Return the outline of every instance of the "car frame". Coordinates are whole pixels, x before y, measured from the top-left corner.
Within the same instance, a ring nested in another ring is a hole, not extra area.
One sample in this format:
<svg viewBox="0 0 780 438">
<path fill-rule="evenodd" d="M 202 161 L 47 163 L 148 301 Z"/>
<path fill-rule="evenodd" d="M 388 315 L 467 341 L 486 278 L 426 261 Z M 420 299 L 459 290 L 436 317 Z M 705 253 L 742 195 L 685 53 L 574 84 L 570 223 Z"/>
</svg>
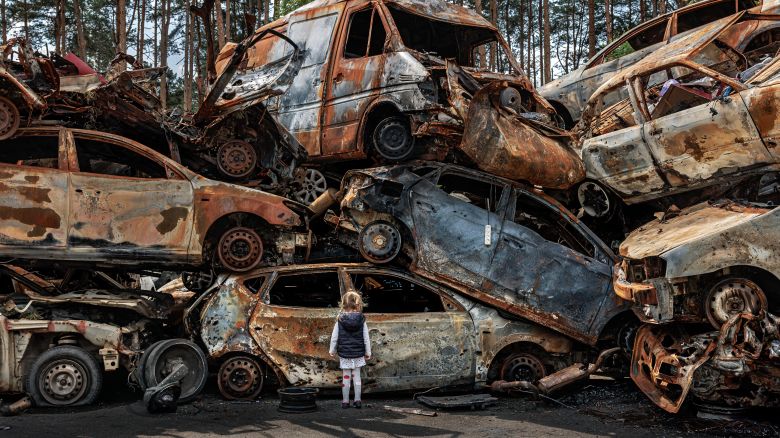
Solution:
<svg viewBox="0 0 780 438">
<path fill-rule="evenodd" d="M 253 399 L 260 393 L 268 376 L 274 376 L 281 386 L 306 386 L 332 389 L 340 387 L 341 379 L 337 360 L 329 355 L 330 336 L 339 311 L 338 303 L 342 294 L 353 290 L 364 295 L 364 312 L 373 344 L 372 356 L 363 370 L 363 391 L 368 392 L 399 391 L 431 387 L 460 388 L 478 388 L 485 383 L 498 380 L 535 382 L 542 377 L 583 359 L 597 357 L 594 349 L 539 324 L 518 318 L 443 285 L 401 269 L 364 263 L 328 263 L 268 268 L 237 275 L 225 276 L 190 307 L 185 318 L 188 332 L 204 346 L 213 364 L 220 367 L 217 374 L 220 391 L 228 399 Z M 308 284 L 317 285 L 314 291 Z"/>
<path fill-rule="evenodd" d="M 4 142 L 5 153 L 0 153 L 3 198 L 0 202 L 0 254 L 6 257 L 60 264 L 88 264 L 94 266 L 146 265 L 211 269 L 249 270 L 261 263 L 291 263 L 298 247 L 308 246 L 309 235 L 306 231 L 305 209 L 293 201 L 256 190 L 206 179 L 161 154 L 127 138 L 94 131 L 54 127 L 20 129 L 14 137 Z"/>
</svg>

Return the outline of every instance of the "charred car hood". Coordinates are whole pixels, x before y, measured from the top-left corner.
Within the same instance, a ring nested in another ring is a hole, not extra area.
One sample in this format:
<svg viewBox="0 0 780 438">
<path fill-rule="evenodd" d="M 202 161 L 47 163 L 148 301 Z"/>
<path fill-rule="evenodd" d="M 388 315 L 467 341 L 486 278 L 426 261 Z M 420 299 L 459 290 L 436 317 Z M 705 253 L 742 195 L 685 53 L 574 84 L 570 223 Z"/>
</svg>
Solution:
<svg viewBox="0 0 780 438">
<path fill-rule="evenodd" d="M 670 219 L 655 220 L 633 231 L 620 245 L 620 255 L 627 258 L 637 260 L 649 257 L 660 257 L 672 250 L 683 247 L 694 242 L 703 240 L 710 236 L 719 234 L 750 221 L 770 211 L 769 209 L 727 202 L 720 204 L 699 204 L 683 210 L 680 214 Z"/>
</svg>

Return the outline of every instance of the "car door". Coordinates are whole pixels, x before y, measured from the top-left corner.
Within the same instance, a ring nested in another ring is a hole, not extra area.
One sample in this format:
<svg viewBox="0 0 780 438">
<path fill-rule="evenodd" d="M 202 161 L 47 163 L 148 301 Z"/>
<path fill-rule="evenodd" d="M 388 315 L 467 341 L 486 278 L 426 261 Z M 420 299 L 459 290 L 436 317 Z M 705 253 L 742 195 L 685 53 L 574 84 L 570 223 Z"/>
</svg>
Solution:
<svg viewBox="0 0 780 438">
<path fill-rule="evenodd" d="M 311 158 L 321 155 L 320 139 L 321 133 L 321 119 L 322 105 L 327 83 L 327 63 L 330 56 L 332 42 L 339 16 L 344 7 L 344 2 L 318 8 L 315 14 L 299 14 L 291 16 L 287 34 L 290 39 L 295 42 L 303 54 L 303 59 L 300 70 L 285 94 L 279 99 L 277 116 L 280 122 L 306 149 Z"/>
<path fill-rule="evenodd" d="M 330 357 L 329 352 L 330 337 L 338 314 L 341 291 L 339 276 L 336 269 L 305 269 L 300 271 L 278 273 L 269 280 L 263 292 L 263 302 L 257 306 L 252 316 L 250 325 L 253 337 L 262 351 L 283 373 L 291 385 L 323 387 L 339 387 L 341 376 L 338 360 Z"/>
<path fill-rule="evenodd" d="M 0 151 L 0 251 L 5 251 L 8 257 L 62 258 L 66 247 L 68 228 L 68 190 L 67 151 L 61 144 L 62 131 L 57 129 L 37 130 L 28 130 L 4 142 Z"/>
<path fill-rule="evenodd" d="M 410 192 L 410 199 L 413 227 L 417 236 L 416 266 L 422 270 L 440 275 L 479 289 L 490 272 L 490 266 L 497 240 L 495 236 L 500 235 L 503 219 L 503 214 L 509 195 L 509 189 L 504 184 L 493 182 L 489 179 L 445 169 L 432 180 L 424 179 L 414 185 Z"/>
<path fill-rule="evenodd" d="M 430 286 L 401 273 L 384 270 L 358 268 L 349 270 L 348 287 L 361 294 L 364 302 L 364 312 L 371 340 L 373 356 L 364 369 L 363 380 L 364 388 L 369 391 L 392 391 L 441 386 L 470 385 L 474 383 L 476 342 L 474 325 L 470 316 L 460 304 Z"/>
<path fill-rule="evenodd" d="M 673 108 L 660 117 L 655 117 L 665 101 L 677 95 L 693 95 L 689 87 L 674 85 L 661 99 L 653 112 L 653 119 L 643 125 L 643 136 L 671 187 L 687 187 L 702 183 L 714 177 L 742 171 L 757 165 L 771 163 L 773 159 L 763 142 L 741 93 L 735 93 L 724 99 L 702 98 L 694 106 L 680 109 Z"/>
<path fill-rule="evenodd" d="M 71 188 L 69 196 L 69 220 L 68 251 L 76 258 L 92 259 L 97 252 L 120 258 L 177 262 L 186 262 L 194 213 L 193 208 L 193 190 L 190 181 L 166 167 L 164 159 L 152 150 L 142 148 L 115 136 L 105 136 L 87 131 L 73 130 L 73 137 L 77 168 L 71 170 Z"/>
<path fill-rule="evenodd" d="M 592 238 L 560 211 L 561 206 L 555 206 L 534 194 L 517 188 L 513 194 L 498 242 L 498 247 L 491 265 L 490 284 L 484 288 L 517 306 L 516 310 L 530 320 L 554 329 L 586 343 L 593 343 L 599 331 L 592 328 L 597 315 L 605 302 L 612 299 L 611 285 L 613 260 L 605 252 L 601 246 L 594 243 Z"/>
<path fill-rule="evenodd" d="M 388 33 L 384 18 L 379 9 L 373 3 L 366 6 L 361 4 L 345 11 L 346 25 L 342 27 L 341 35 L 334 47 L 328 91 L 328 97 L 324 109 L 323 121 L 322 150 L 323 155 L 331 155 L 351 152 L 356 148 L 359 123 L 367 107 L 381 87 L 384 68 L 387 58 L 384 52 L 385 43 Z"/>
</svg>

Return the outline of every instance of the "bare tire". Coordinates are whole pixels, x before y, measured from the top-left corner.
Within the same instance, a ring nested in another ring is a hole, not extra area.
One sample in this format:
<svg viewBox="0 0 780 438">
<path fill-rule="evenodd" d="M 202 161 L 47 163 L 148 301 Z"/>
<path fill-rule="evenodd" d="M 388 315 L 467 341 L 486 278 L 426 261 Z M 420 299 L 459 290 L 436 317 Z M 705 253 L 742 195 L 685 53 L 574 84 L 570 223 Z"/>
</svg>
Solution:
<svg viewBox="0 0 780 438">
<path fill-rule="evenodd" d="M 231 271 L 238 272 L 243 272 L 248 271 L 258 266 L 262 260 L 263 252 L 263 243 L 261 238 L 257 232 L 250 228 L 238 226 L 228 230 L 220 237 L 216 250 L 217 256 L 222 266 Z"/>
<path fill-rule="evenodd" d="M 263 374 L 263 370 L 259 362 L 253 358 L 245 355 L 231 357 L 220 366 L 218 373 L 218 385 L 221 395 L 225 398 L 231 400 L 253 400 L 259 395 L 263 388 L 264 379 Z"/>
<path fill-rule="evenodd" d="M 18 109 L 14 103 L 6 97 L 0 96 L 0 140 L 4 140 L 13 136 L 19 127 L 21 117 Z"/>
<path fill-rule="evenodd" d="M 728 278 L 718 283 L 710 290 L 705 298 L 704 305 L 706 315 L 709 321 L 715 328 L 719 328 L 732 316 L 742 313 L 749 313 L 756 315 L 767 309 L 767 299 L 762 289 L 754 282 L 744 278 Z"/>
<path fill-rule="evenodd" d="M 148 388 L 158 385 L 162 380 L 172 372 L 177 364 L 182 363 L 188 367 L 188 374 L 180 381 L 181 393 L 179 403 L 185 403 L 191 401 L 204 389 L 208 375 L 208 368 L 205 354 L 197 345 L 190 341 L 183 339 L 168 339 L 155 344 L 145 352 L 140 371 L 143 381 L 143 387 Z"/>
<path fill-rule="evenodd" d="M 364 227 L 360 232 L 358 238 L 358 249 L 361 255 L 367 260 L 376 264 L 384 264 L 389 263 L 394 260 L 401 250 L 402 244 L 402 239 L 401 234 L 397 227 L 390 223 L 385 221 L 375 221 Z"/>
<path fill-rule="evenodd" d="M 373 141 L 375 150 L 381 157 L 394 162 L 401 161 L 408 158 L 414 152 L 414 139 L 408 121 L 403 117 L 398 116 L 385 119 L 379 122 L 374 131 L 373 136 Z"/>
<path fill-rule="evenodd" d="M 82 348 L 68 345 L 54 347 L 44 352 L 34 361 L 26 378 L 25 389 L 37 406 L 78 406 L 92 404 L 96 399 L 101 391 L 103 378 L 102 370 L 98 361 L 95 357 Z"/>
<path fill-rule="evenodd" d="M 546 371 L 543 363 L 541 359 L 532 353 L 523 352 L 510 355 L 503 361 L 500 372 L 500 380 L 509 381 L 525 381 L 534 383 L 546 375 Z"/>
<path fill-rule="evenodd" d="M 247 142 L 240 140 L 231 140 L 219 146 L 216 153 L 216 159 L 218 168 L 225 176 L 236 179 L 244 178 L 250 175 L 255 171 L 258 161 L 258 155 L 254 146 Z"/>
</svg>

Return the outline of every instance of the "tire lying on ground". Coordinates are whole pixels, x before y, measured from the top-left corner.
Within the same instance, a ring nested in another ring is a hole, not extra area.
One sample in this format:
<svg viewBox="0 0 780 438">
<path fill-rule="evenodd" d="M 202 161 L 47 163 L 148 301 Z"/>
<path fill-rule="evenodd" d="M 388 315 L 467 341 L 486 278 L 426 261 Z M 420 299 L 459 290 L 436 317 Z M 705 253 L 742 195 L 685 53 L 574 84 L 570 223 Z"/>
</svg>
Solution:
<svg viewBox="0 0 780 438">
<path fill-rule="evenodd" d="M 33 400 L 36 406 L 78 406 L 91 404 L 95 401 L 101 391 L 103 378 L 102 369 L 96 357 L 80 347 L 68 345 L 54 347 L 42 353 L 33 363 L 25 381 L 25 390 Z"/>
<path fill-rule="evenodd" d="M 184 363 L 188 369 L 188 374 L 180 381 L 181 391 L 179 403 L 186 403 L 193 400 L 204 388 L 208 375 L 208 369 L 206 357 L 201 348 L 189 340 L 181 339 L 167 339 L 151 345 L 144 353 L 139 363 L 136 375 L 143 389 L 156 386 L 168 375 L 172 372 L 177 363 Z"/>
</svg>

